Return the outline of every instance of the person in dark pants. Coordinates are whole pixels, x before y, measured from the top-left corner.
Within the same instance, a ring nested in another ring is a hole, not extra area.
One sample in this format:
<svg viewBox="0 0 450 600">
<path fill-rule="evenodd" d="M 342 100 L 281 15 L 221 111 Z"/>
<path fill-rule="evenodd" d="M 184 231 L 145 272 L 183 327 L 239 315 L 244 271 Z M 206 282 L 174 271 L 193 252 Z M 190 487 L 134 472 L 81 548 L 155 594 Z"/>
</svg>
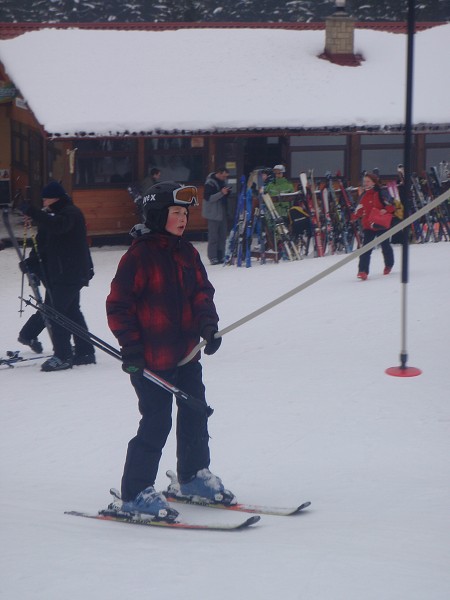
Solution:
<svg viewBox="0 0 450 600">
<path fill-rule="evenodd" d="M 360 198 L 352 218 L 354 220 L 361 218 L 363 231 L 363 245 L 367 244 L 386 230 L 377 228 L 370 218 L 372 209 L 375 208 L 381 211 L 381 213 L 389 213 L 393 214 L 395 210 L 395 206 L 388 201 L 381 193 L 378 177 L 372 173 L 366 173 L 363 179 L 363 185 L 364 191 Z M 394 263 L 394 255 L 392 247 L 388 239 L 381 243 L 382 252 L 385 264 L 384 271 L 384 275 L 388 275 L 392 270 Z M 369 272 L 370 260 L 372 250 L 361 255 L 359 259 L 359 265 L 357 277 L 363 281 L 367 279 Z"/>
<path fill-rule="evenodd" d="M 144 489 L 156 480 L 160 458 L 172 425 L 172 399 L 171 394 L 139 375 L 131 375 L 131 381 L 139 400 L 139 410 L 142 416 L 137 434 L 129 443 L 122 483 L 122 499 L 133 499 Z M 208 467 L 210 463 L 209 440 L 206 417 L 178 401 L 177 408 L 176 434 L 177 438 L 177 470 L 179 481 L 189 481 L 192 475 Z M 193 362 L 173 370 L 157 372 L 164 378 L 193 396 L 204 401 L 206 409 L 205 390 L 202 380 L 202 368 L 199 362 Z"/>
<path fill-rule="evenodd" d="M 143 215 L 146 230 L 139 229 L 131 246 L 120 261 L 106 303 L 109 327 L 120 343 L 123 361 L 123 370 L 130 374 L 132 383 L 139 400 L 139 410 L 142 416 L 136 436 L 129 443 L 121 485 L 122 503 L 116 508 L 126 512 L 141 512 L 159 516 L 174 513 L 163 496 L 154 489 L 161 454 L 172 425 L 172 395 L 144 377 L 143 369 L 148 368 L 201 401 L 205 408 L 205 412 L 198 412 L 184 402 L 177 401 L 177 470 L 180 494 L 232 503 L 234 497 L 209 470 L 210 459 L 205 392 L 199 355 L 184 366 L 176 366 L 198 343 L 201 336 L 207 341 L 204 353 L 213 354 L 218 350 L 222 339 L 214 337 L 218 330 L 218 317 L 213 300 L 214 291 L 196 249 L 182 237 L 187 223 L 189 206 L 197 203 L 197 191 L 195 187 L 184 187 L 174 182 L 162 182 L 143 191 Z"/>
<path fill-rule="evenodd" d="M 87 286 L 93 275 L 93 266 L 86 236 L 86 227 L 82 211 L 74 205 L 59 182 L 52 181 L 42 190 L 43 210 L 30 206 L 24 207 L 24 213 L 38 224 L 38 249 L 42 262 L 47 290 L 45 302 L 87 331 L 87 326 L 80 307 L 80 292 L 83 286 Z M 53 356 L 42 364 L 41 370 L 49 372 L 70 369 L 73 365 L 92 364 L 96 363 L 94 348 L 91 343 L 75 336 L 75 355 L 73 355 L 70 341 L 71 333 L 56 323 L 52 323 L 52 332 Z M 34 333 L 43 323 L 39 323 L 37 317 L 33 316 L 20 332 L 19 337 L 30 340 L 37 337 Z"/>
<path fill-rule="evenodd" d="M 208 222 L 208 241 L 207 252 L 211 265 L 222 264 L 224 260 L 227 231 L 227 198 L 231 189 L 226 183 L 229 173 L 224 167 L 220 167 L 214 173 L 210 173 L 206 180 L 204 188 L 204 199 L 202 205 L 202 215 Z"/>
</svg>

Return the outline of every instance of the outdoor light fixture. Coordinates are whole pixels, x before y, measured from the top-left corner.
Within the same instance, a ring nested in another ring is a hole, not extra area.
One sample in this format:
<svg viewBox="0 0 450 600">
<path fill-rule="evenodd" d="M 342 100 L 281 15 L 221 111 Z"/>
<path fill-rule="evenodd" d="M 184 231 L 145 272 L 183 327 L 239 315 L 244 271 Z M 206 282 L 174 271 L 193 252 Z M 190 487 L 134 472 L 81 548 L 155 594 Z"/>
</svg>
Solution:
<svg viewBox="0 0 450 600">
<path fill-rule="evenodd" d="M 345 12 L 346 4 L 346 0 L 335 0 L 335 4 L 336 10 L 337 13 L 341 13 Z"/>
</svg>

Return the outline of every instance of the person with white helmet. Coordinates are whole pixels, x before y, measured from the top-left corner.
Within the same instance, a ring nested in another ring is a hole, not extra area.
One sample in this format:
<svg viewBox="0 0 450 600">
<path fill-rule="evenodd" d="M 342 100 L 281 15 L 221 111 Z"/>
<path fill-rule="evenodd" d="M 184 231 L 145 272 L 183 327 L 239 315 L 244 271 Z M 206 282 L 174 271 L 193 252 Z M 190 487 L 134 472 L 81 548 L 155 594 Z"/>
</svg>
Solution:
<svg viewBox="0 0 450 600">
<path fill-rule="evenodd" d="M 277 164 L 272 169 L 275 179 L 268 184 L 265 190 L 273 199 L 276 204 L 277 211 L 282 218 L 287 218 L 289 209 L 292 204 L 287 200 L 282 200 L 282 194 L 292 193 L 295 191 L 293 184 L 284 177 L 286 170 L 283 164 Z"/>
</svg>

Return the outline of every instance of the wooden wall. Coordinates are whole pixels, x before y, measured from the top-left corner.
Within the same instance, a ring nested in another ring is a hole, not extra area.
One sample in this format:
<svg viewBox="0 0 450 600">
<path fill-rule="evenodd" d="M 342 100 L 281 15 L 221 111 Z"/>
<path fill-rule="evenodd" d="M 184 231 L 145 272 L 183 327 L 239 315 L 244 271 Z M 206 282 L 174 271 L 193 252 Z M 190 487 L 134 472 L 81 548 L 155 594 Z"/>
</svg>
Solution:
<svg viewBox="0 0 450 600">
<path fill-rule="evenodd" d="M 73 189 L 72 198 L 75 204 L 83 211 L 87 225 L 88 235 L 109 234 L 123 233 L 129 231 L 133 225 L 139 222 L 132 199 L 126 189 L 100 189 L 80 190 Z"/>
<path fill-rule="evenodd" d="M 72 192 L 72 198 L 75 204 L 82 210 L 85 217 L 89 236 L 121 234 L 126 233 L 140 220 L 136 212 L 134 203 L 126 189 L 118 189 L 96 188 L 88 190 L 78 190 L 74 188 Z M 201 215 L 201 206 L 191 208 L 188 226 L 188 231 L 206 231 L 207 227 L 206 221 Z"/>
</svg>

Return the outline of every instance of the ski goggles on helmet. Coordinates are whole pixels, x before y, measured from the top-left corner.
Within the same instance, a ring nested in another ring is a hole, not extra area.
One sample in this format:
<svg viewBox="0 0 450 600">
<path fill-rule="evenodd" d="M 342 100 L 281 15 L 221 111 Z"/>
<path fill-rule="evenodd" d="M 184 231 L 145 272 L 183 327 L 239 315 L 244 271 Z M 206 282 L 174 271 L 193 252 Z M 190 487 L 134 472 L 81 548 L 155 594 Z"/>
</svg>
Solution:
<svg viewBox="0 0 450 600">
<path fill-rule="evenodd" d="M 173 201 L 175 205 L 187 206 L 198 205 L 198 192 L 196 186 L 183 186 L 173 191 Z"/>
</svg>

